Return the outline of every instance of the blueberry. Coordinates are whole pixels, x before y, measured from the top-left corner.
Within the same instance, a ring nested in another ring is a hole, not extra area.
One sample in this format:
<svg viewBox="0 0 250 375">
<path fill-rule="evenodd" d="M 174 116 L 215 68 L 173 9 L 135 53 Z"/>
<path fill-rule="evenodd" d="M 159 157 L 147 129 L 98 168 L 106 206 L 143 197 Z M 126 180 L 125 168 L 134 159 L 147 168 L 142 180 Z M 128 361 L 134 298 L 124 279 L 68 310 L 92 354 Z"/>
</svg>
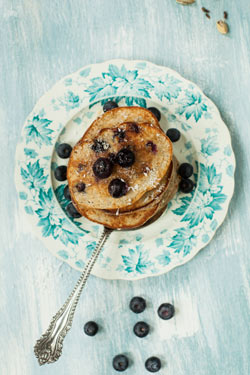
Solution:
<svg viewBox="0 0 250 375">
<path fill-rule="evenodd" d="M 113 198 L 119 198 L 125 195 L 126 195 L 127 191 L 127 184 L 123 181 L 120 179 L 116 178 L 111 181 L 108 187 L 108 190 L 110 194 Z"/>
<path fill-rule="evenodd" d="M 153 114 L 157 119 L 159 122 L 161 119 L 161 113 L 157 108 L 153 107 L 149 107 L 148 110 L 153 113 Z"/>
<path fill-rule="evenodd" d="M 96 160 L 93 166 L 93 171 L 96 177 L 103 179 L 108 177 L 111 175 L 113 166 L 112 162 L 107 158 L 100 158 Z"/>
<path fill-rule="evenodd" d="M 80 182 L 75 185 L 77 186 L 75 186 L 78 192 L 84 192 L 86 185 L 82 182 Z"/>
<path fill-rule="evenodd" d="M 70 186 L 66 185 L 63 192 L 65 199 L 70 200 L 71 200 L 70 191 L 69 192 L 69 187 Z"/>
<path fill-rule="evenodd" d="M 181 134 L 179 130 L 175 128 L 171 128 L 167 130 L 166 134 L 169 138 L 171 141 L 172 142 L 177 142 L 180 138 Z"/>
<path fill-rule="evenodd" d="M 87 322 L 84 326 L 84 331 L 86 335 L 91 336 L 95 336 L 98 331 L 98 327 L 97 323 L 94 322 L 94 321 L 91 321 Z"/>
<path fill-rule="evenodd" d="M 182 179 L 179 185 L 179 189 L 184 193 L 189 193 L 193 190 L 194 186 L 194 184 L 192 180 L 188 179 Z"/>
<path fill-rule="evenodd" d="M 139 125 L 138 127 L 137 123 L 133 122 L 127 122 L 126 124 L 130 126 L 130 130 L 138 134 L 140 132 Z"/>
<path fill-rule="evenodd" d="M 148 141 L 146 144 L 147 147 L 150 147 L 152 152 L 155 153 L 157 152 L 157 145 L 152 142 L 153 141 Z"/>
<path fill-rule="evenodd" d="M 81 215 L 76 209 L 72 203 L 70 203 L 66 206 L 66 210 L 70 217 L 71 216 L 73 218 L 80 218 L 81 216 Z"/>
<path fill-rule="evenodd" d="M 70 154 L 71 154 L 72 148 L 69 144 L 63 143 L 61 144 L 57 147 L 57 150 L 56 150 L 59 157 L 64 159 L 69 158 Z"/>
<path fill-rule="evenodd" d="M 129 167 L 133 165 L 135 160 L 135 156 L 133 152 L 125 147 L 118 152 L 116 157 L 116 161 L 120 166 L 125 168 Z"/>
<path fill-rule="evenodd" d="M 148 335 L 149 331 L 149 326 L 146 322 L 140 321 L 141 322 L 137 322 L 134 327 L 133 330 L 136 336 L 140 337 L 141 338 L 142 338 Z"/>
<path fill-rule="evenodd" d="M 91 147 L 92 150 L 97 153 L 102 152 L 108 150 L 108 149 L 110 146 L 106 141 L 99 139 L 95 139 L 93 145 Z"/>
<path fill-rule="evenodd" d="M 118 104 L 116 102 L 112 101 L 107 101 L 103 106 L 103 111 L 106 112 L 110 110 L 118 107 Z"/>
<path fill-rule="evenodd" d="M 131 310 L 135 313 L 140 313 L 144 311 L 146 307 L 146 301 L 141 297 L 133 297 L 130 302 L 129 306 Z"/>
<path fill-rule="evenodd" d="M 116 355 L 113 359 L 113 368 L 117 371 L 121 372 L 124 371 L 128 368 L 129 363 L 128 358 L 124 355 L 122 354 L 118 354 L 120 355 Z"/>
<path fill-rule="evenodd" d="M 183 178 L 186 179 L 190 177 L 191 175 L 192 177 L 193 171 L 193 166 L 191 164 L 187 163 L 182 163 L 184 164 L 181 164 L 178 170 L 179 175 Z"/>
<path fill-rule="evenodd" d="M 83 171 L 84 167 L 84 164 L 80 163 L 78 165 L 78 170 L 79 172 Z"/>
<path fill-rule="evenodd" d="M 114 133 L 113 138 L 116 138 L 117 136 L 118 140 L 119 143 L 123 141 L 126 135 L 126 131 L 122 129 L 118 128 L 113 131 Z"/>
<path fill-rule="evenodd" d="M 161 362 L 159 358 L 155 357 L 151 357 L 147 359 L 145 363 L 145 368 L 150 372 L 155 373 L 153 372 L 158 372 L 161 368 Z"/>
<path fill-rule="evenodd" d="M 173 305 L 169 303 L 164 303 L 160 305 L 158 309 L 158 314 L 161 319 L 166 320 L 170 319 L 174 316 L 175 312 L 175 309 Z"/>
<path fill-rule="evenodd" d="M 54 175 L 56 179 L 56 180 L 61 181 L 65 181 L 67 178 L 67 167 L 63 165 L 64 166 L 58 166 L 54 171 Z"/>
</svg>

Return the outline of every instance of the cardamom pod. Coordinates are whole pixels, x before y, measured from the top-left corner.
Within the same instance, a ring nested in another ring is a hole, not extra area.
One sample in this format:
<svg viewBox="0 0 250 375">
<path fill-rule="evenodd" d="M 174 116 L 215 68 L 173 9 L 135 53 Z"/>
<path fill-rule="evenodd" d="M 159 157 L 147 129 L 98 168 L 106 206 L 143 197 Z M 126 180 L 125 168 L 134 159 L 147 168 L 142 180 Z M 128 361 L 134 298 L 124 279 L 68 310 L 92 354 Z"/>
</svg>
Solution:
<svg viewBox="0 0 250 375">
<path fill-rule="evenodd" d="M 195 2 L 195 0 L 176 0 L 177 3 L 184 5 L 189 5 Z"/>
<path fill-rule="evenodd" d="M 219 20 L 218 22 L 217 20 L 216 27 L 217 25 L 217 30 L 222 34 L 227 34 L 229 30 L 228 24 L 224 21 L 223 20 Z"/>
</svg>

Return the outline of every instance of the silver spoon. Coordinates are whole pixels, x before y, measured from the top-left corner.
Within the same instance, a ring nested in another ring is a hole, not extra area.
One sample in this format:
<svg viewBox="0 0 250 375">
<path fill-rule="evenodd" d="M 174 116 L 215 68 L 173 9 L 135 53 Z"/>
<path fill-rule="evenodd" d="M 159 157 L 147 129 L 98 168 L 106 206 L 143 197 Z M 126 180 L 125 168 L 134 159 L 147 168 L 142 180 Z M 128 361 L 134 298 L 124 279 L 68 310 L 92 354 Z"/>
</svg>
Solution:
<svg viewBox="0 0 250 375">
<path fill-rule="evenodd" d="M 34 347 L 34 352 L 40 365 L 43 365 L 47 363 L 52 363 L 58 360 L 62 353 L 63 341 L 67 333 L 71 328 L 76 307 L 83 289 L 94 265 L 106 241 L 114 229 L 104 228 L 103 232 L 97 245 L 86 265 L 81 275 L 69 297 L 64 304 L 52 319 L 47 330 L 36 343 Z M 160 212 L 143 225 L 143 227 L 150 224 L 160 217 Z"/>
</svg>

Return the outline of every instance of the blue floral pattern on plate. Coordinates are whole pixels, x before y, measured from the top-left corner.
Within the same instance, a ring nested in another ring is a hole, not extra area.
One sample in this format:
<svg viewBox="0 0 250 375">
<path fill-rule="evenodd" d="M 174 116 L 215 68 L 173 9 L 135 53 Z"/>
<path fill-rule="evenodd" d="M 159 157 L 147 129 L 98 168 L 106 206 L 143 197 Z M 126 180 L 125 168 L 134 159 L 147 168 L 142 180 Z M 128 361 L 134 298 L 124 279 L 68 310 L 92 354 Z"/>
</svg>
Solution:
<svg viewBox="0 0 250 375">
<path fill-rule="evenodd" d="M 112 60 L 107 62 L 85 67 L 58 82 L 52 89 L 41 98 L 24 124 L 21 140 L 17 147 L 15 176 L 20 205 L 31 220 L 34 230 L 52 253 L 78 270 L 82 269 L 91 255 L 102 229 L 99 225 L 94 224 L 83 218 L 73 220 L 67 216 L 66 207 L 69 203 L 63 193 L 66 184 L 57 182 L 52 175 L 56 166 L 68 162 L 56 156 L 55 147 L 59 142 L 68 142 L 73 146 L 93 120 L 101 113 L 103 103 L 111 99 L 122 105 L 136 105 L 144 107 L 157 106 L 162 114 L 161 125 L 165 131 L 168 127 L 176 127 L 182 132 L 181 140 L 174 145 L 174 152 L 180 162 L 188 161 L 194 165 L 196 189 L 192 193 L 185 195 L 178 192 L 162 217 L 149 227 L 131 232 L 114 232 L 101 254 L 93 273 L 100 277 L 112 279 L 134 279 L 161 274 L 188 261 L 211 240 L 217 228 L 224 220 L 234 188 L 235 161 L 229 133 L 215 106 L 201 91 L 197 86 L 183 78 L 177 73 L 165 67 L 160 67 L 145 61 Z"/>
<path fill-rule="evenodd" d="M 48 127 L 51 123 L 51 120 L 44 118 L 39 117 L 39 115 L 36 115 L 30 120 L 25 128 L 25 131 L 26 141 L 28 145 L 31 141 L 32 142 L 36 143 L 40 149 L 42 145 L 50 145 L 52 141 L 51 134 L 54 131 Z"/>
<path fill-rule="evenodd" d="M 184 115 L 186 119 L 187 120 L 188 120 L 193 116 L 197 123 L 202 116 L 202 115 L 207 112 L 207 106 L 206 101 L 203 96 L 201 92 L 196 92 L 188 90 L 184 90 L 185 95 L 184 98 L 179 101 L 180 106 L 177 108 L 176 112 L 180 115 Z"/>
</svg>

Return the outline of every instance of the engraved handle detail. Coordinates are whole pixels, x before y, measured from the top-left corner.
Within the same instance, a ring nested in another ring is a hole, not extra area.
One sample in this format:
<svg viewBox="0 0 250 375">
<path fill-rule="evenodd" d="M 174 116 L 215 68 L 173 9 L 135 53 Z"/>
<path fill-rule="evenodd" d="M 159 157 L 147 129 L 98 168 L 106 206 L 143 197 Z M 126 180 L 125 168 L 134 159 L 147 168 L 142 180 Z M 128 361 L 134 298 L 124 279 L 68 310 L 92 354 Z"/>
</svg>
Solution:
<svg viewBox="0 0 250 375">
<path fill-rule="evenodd" d="M 102 248 L 112 231 L 111 229 L 105 227 L 101 237 L 96 247 L 86 265 L 75 287 L 63 306 L 52 319 L 47 330 L 36 343 L 34 347 L 34 352 L 40 365 L 47 363 L 52 363 L 58 360 L 62 353 L 63 341 L 67 333 L 71 328 L 76 307 L 83 289 L 94 265 L 102 249 Z"/>
</svg>

